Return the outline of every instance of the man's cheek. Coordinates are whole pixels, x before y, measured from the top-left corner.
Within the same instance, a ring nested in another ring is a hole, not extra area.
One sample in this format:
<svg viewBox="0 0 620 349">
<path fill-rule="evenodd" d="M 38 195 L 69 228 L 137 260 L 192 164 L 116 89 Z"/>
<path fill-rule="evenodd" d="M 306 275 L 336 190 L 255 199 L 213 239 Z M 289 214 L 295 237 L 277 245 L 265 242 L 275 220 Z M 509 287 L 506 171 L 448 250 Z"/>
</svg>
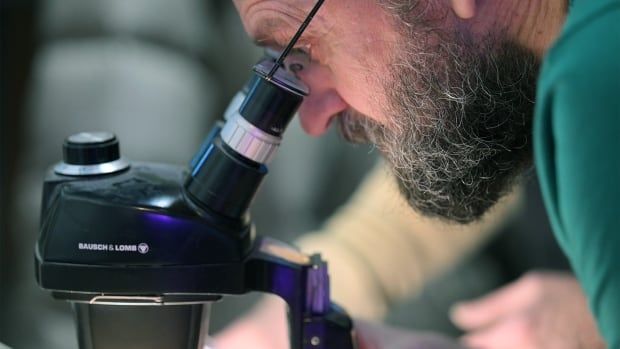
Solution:
<svg viewBox="0 0 620 349">
<path fill-rule="evenodd" d="M 379 78 L 384 68 L 364 65 L 363 63 L 349 59 L 347 64 L 347 60 L 343 58 L 331 66 L 333 86 L 347 103 L 356 111 L 372 119 L 379 124 L 387 124 L 388 119 L 387 114 L 388 101 L 387 94 Z"/>
<path fill-rule="evenodd" d="M 377 86 L 359 85 L 355 89 L 351 88 L 344 88 L 340 89 L 342 97 L 357 113 L 371 119 L 376 123 L 384 125 L 387 124 L 386 110 L 385 112 L 382 107 L 386 104 L 379 102 L 381 99 L 380 93 L 372 88 Z"/>
</svg>

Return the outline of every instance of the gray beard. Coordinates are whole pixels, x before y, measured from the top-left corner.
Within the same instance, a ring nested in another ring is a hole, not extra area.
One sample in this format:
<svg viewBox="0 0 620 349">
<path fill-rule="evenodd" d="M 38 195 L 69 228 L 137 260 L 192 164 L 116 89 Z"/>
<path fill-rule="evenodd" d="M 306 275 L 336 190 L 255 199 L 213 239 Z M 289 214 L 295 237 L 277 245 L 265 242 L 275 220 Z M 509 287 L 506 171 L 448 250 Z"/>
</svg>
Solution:
<svg viewBox="0 0 620 349">
<path fill-rule="evenodd" d="M 456 44 L 439 43 L 430 51 L 417 46 L 402 50 L 400 57 L 396 57 L 389 77 L 382 82 L 384 90 L 388 91 L 390 123 L 384 126 L 354 111 L 348 111 L 339 116 L 341 133 L 347 140 L 358 143 L 374 143 L 391 165 L 402 193 L 411 207 L 424 215 L 438 217 L 451 222 L 468 223 L 477 220 L 504 195 L 509 192 L 524 171 L 531 166 L 531 130 L 538 62 L 535 56 L 511 43 L 505 43 L 487 47 L 473 46 L 462 39 Z"/>
</svg>

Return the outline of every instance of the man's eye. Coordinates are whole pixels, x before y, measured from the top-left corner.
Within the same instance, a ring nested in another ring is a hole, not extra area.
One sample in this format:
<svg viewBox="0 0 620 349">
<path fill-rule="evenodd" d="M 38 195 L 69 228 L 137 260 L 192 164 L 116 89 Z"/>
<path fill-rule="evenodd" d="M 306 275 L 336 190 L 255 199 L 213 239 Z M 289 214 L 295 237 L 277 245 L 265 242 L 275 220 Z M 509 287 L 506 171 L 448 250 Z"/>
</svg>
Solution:
<svg viewBox="0 0 620 349">
<path fill-rule="evenodd" d="M 300 47 L 292 49 L 285 61 L 285 64 L 290 71 L 296 73 L 302 70 L 311 63 L 311 58 L 309 50 L 309 47 Z"/>
</svg>

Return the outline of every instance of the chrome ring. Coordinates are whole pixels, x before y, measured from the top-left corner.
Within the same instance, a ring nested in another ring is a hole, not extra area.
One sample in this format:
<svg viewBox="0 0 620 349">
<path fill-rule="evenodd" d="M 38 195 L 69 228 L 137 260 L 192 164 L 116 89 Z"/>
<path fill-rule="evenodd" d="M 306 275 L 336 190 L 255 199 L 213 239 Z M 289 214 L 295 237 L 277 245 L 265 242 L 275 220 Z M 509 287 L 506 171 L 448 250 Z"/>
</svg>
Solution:
<svg viewBox="0 0 620 349">
<path fill-rule="evenodd" d="M 281 142 L 281 138 L 267 133 L 253 125 L 242 117 L 238 112 L 230 116 L 220 133 L 221 137 L 224 142 L 238 153 L 243 156 L 258 163 L 265 164 L 269 163 L 275 154 Z"/>
<path fill-rule="evenodd" d="M 178 305 L 207 304 L 211 302 L 207 301 L 165 301 L 161 296 L 125 296 L 103 295 L 94 296 L 94 297 L 87 302 L 83 301 L 82 303 L 105 305 L 141 306 L 155 306 Z"/>
<path fill-rule="evenodd" d="M 64 162 L 59 163 L 54 167 L 54 171 L 58 174 L 62 175 L 77 176 L 86 176 L 106 174 L 114 173 L 125 169 L 129 167 L 129 162 L 122 158 L 114 161 L 105 163 L 90 165 L 76 165 L 68 164 Z"/>
</svg>

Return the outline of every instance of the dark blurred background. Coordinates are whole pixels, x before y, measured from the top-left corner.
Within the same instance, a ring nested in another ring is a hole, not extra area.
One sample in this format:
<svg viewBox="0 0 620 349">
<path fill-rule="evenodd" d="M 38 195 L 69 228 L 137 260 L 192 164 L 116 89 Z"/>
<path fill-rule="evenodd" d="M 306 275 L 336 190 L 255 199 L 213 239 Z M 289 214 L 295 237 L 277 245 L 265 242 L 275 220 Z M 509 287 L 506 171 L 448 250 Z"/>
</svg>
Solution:
<svg viewBox="0 0 620 349">
<path fill-rule="evenodd" d="M 0 342 L 15 348 L 71 349 L 77 347 L 69 304 L 52 300 L 51 296 L 37 288 L 34 278 L 32 252 L 38 233 L 38 217 L 43 174 L 47 167 L 61 159 L 61 144 L 65 137 L 77 131 L 106 130 L 115 132 L 120 139 L 123 154 L 130 159 L 185 164 L 191 157 L 214 121 L 220 118 L 228 102 L 249 75 L 251 66 L 263 52 L 252 45 L 246 36 L 231 2 L 195 0 L 68 0 L 20 1 L 0 0 Z M 291 241 L 301 233 L 317 228 L 332 211 L 343 203 L 376 160 L 377 155 L 365 147 L 355 147 L 345 144 L 333 130 L 319 140 L 308 138 L 294 121 L 254 206 L 253 215 L 260 233 Z M 530 268 L 563 269 L 567 266 L 550 233 L 535 181 L 533 177 L 527 184 L 527 203 L 513 223 L 478 254 L 428 286 L 423 293 L 388 315 L 388 322 L 414 328 L 435 330 L 454 335 L 458 334 L 446 318 L 447 309 L 454 300 L 476 296 L 517 277 Z M 215 332 L 252 305 L 254 297 L 228 299 L 215 305 L 211 328 Z"/>
</svg>

